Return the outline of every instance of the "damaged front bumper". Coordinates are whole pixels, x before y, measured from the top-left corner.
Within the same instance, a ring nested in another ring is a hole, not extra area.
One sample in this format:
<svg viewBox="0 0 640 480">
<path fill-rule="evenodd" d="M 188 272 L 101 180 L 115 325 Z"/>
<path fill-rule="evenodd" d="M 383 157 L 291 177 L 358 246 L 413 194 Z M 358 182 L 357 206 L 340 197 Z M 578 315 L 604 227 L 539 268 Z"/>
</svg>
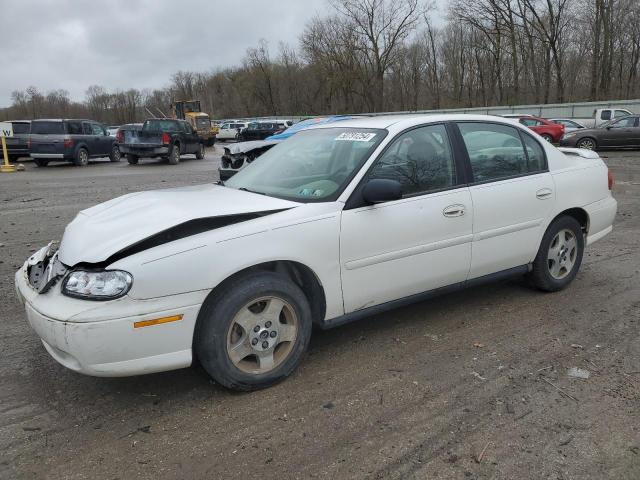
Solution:
<svg viewBox="0 0 640 480">
<path fill-rule="evenodd" d="M 186 367 L 192 363 L 192 339 L 198 312 L 207 292 L 196 292 L 144 300 L 136 300 L 126 296 L 112 301 L 96 302 L 68 297 L 62 294 L 58 283 L 43 291 L 30 282 L 29 275 L 39 263 L 47 258 L 52 259 L 50 244 L 34 254 L 15 275 L 15 285 L 17 296 L 25 308 L 28 323 L 38 335 L 49 354 L 63 366 L 81 373 L 96 376 L 126 376 L 157 372 Z M 178 320 L 154 325 L 153 320 L 168 317 Z"/>
</svg>

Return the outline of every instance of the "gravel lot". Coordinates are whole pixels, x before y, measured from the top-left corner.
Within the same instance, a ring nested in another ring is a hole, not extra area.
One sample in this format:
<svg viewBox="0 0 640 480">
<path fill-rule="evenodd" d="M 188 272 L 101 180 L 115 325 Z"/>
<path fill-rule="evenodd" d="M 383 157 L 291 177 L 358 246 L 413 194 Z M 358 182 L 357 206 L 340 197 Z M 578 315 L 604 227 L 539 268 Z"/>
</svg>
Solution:
<svg viewBox="0 0 640 480">
<path fill-rule="evenodd" d="M 0 175 L 0 291 L 3 299 L 0 320 L 0 478 L 52 478 L 79 479 L 268 478 L 475 479 L 640 479 L 640 152 L 603 152 L 614 173 L 619 210 L 613 234 L 588 249 L 578 278 L 567 290 L 553 294 L 538 293 L 519 280 L 479 287 L 387 313 L 330 331 L 314 333 L 308 358 L 290 379 L 271 389 L 249 394 L 232 394 L 216 385 L 198 368 L 131 378 L 91 378 L 71 372 L 51 359 L 28 326 L 13 289 L 13 273 L 34 248 L 61 237 L 64 227 L 79 210 L 127 192 L 216 181 L 221 148 L 216 146 L 203 161 L 185 159 L 178 167 L 149 161 L 133 166 L 97 161 L 82 169 L 63 165 L 40 169 L 26 161 L 26 172 Z M 579 367 L 592 373 L 587 380 L 567 376 L 569 367 Z"/>
</svg>

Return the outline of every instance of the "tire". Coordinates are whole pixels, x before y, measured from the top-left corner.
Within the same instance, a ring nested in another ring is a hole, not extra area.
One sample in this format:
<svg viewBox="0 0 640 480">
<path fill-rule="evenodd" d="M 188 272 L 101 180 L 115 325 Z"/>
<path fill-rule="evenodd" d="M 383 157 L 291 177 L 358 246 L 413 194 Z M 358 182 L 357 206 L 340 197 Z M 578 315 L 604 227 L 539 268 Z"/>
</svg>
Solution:
<svg viewBox="0 0 640 480">
<path fill-rule="evenodd" d="M 539 250 L 533 263 L 533 268 L 529 275 L 534 286 L 543 291 L 552 292 L 564 289 L 576 276 L 582 261 L 585 243 L 584 234 L 578 221 L 572 217 L 562 216 L 552 222 L 545 233 L 540 245 Z"/>
<path fill-rule="evenodd" d="M 34 162 L 36 166 L 41 167 L 47 167 L 49 160 L 43 159 L 34 159 Z"/>
<path fill-rule="evenodd" d="M 87 166 L 89 162 L 89 153 L 87 149 L 83 147 L 80 147 L 77 152 L 75 156 L 73 162 L 76 166 Z"/>
<path fill-rule="evenodd" d="M 117 145 L 113 145 L 112 149 L 111 154 L 109 157 L 111 162 L 120 162 L 122 158 L 122 155 Z"/>
<path fill-rule="evenodd" d="M 582 138 L 577 142 L 576 147 L 591 150 L 596 150 L 597 148 L 597 144 L 596 140 L 590 137 L 584 137 L 586 138 Z"/>
<path fill-rule="evenodd" d="M 126 156 L 127 158 L 127 160 L 130 165 L 134 165 L 138 164 L 139 160 L 139 157 L 136 155 L 128 153 Z"/>
<path fill-rule="evenodd" d="M 541 137 L 546 141 L 550 143 L 553 143 L 553 139 L 551 135 L 547 134 L 542 134 Z"/>
<path fill-rule="evenodd" d="M 216 139 L 217 138 L 213 137 L 207 140 L 207 146 L 210 147 L 214 146 Z"/>
<path fill-rule="evenodd" d="M 199 313 L 194 340 L 194 350 L 201 365 L 214 380 L 231 390 L 250 391 L 268 387 L 281 381 L 291 374 L 301 361 L 308 347 L 312 329 L 311 311 L 306 297 L 300 288 L 286 277 L 272 272 L 258 272 L 235 278 L 208 297 Z M 265 313 L 271 307 L 277 314 Z"/>
<path fill-rule="evenodd" d="M 198 149 L 198 150 L 195 155 L 197 160 L 198 158 L 199 160 L 204 159 L 205 153 L 204 143 L 200 143 Z"/>
<path fill-rule="evenodd" d="M 172 165 L 177 165 L 180 161 L 180 149 L 179 144 L 174 144 L 171 148 L 170 153 L 169 151 L 168 163 Z"/>
</svg>

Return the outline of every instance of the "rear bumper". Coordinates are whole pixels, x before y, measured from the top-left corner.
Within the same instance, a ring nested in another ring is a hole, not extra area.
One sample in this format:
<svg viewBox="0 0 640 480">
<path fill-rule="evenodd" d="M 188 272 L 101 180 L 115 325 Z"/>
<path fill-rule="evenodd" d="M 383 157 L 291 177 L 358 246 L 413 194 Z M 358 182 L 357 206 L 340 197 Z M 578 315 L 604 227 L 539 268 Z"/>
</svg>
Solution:
<svg viewBox="0 0 640 480">
<path fill-rule="evenodd" d="M 120 144 L 119 147 L 120 152 L 124 154 L 131 154 L 136 155 L 141 157 L 156 156 L 163 156 L 169 154 L 169 146 L 148 146 L 150 147 L 130 146 Z"/>
<path fill-rule="evenodd" d="M 590 245 L 608 235 L 612 230 L 614 221 L 617 211 L 617 201 L 611 196 L 607 198 L 584 207 L 589 217 L 589 228 L 586 245 Z"/>
<path fill-rule="evenodd" d="M 61 153 L 32 153 L 34 152 L 30 153 L 30 157 L 36 159 L 64 159 L 65 155 Z"/>
</svg>

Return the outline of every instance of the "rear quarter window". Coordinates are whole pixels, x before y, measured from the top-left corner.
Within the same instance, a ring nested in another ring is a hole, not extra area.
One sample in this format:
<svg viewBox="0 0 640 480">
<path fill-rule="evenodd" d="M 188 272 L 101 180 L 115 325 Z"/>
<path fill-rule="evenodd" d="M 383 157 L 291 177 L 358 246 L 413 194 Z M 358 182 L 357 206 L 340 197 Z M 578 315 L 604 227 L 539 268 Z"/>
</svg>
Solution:
<svg viewBox="0 0 640 480">
<path fill-rule="evenodd" d="M 61 121 L 36 121 L 31 123 L 31 134 L 65 134 L 64 125 Z"/>
<path fill-rule="evenodd" d="M 30 124 L 26 123 L 24 123 L 14 122 L 13 124 L 12 122 L 13 132 L 15 134 L 28 134 L 30 131 Z"/>
</svg>

